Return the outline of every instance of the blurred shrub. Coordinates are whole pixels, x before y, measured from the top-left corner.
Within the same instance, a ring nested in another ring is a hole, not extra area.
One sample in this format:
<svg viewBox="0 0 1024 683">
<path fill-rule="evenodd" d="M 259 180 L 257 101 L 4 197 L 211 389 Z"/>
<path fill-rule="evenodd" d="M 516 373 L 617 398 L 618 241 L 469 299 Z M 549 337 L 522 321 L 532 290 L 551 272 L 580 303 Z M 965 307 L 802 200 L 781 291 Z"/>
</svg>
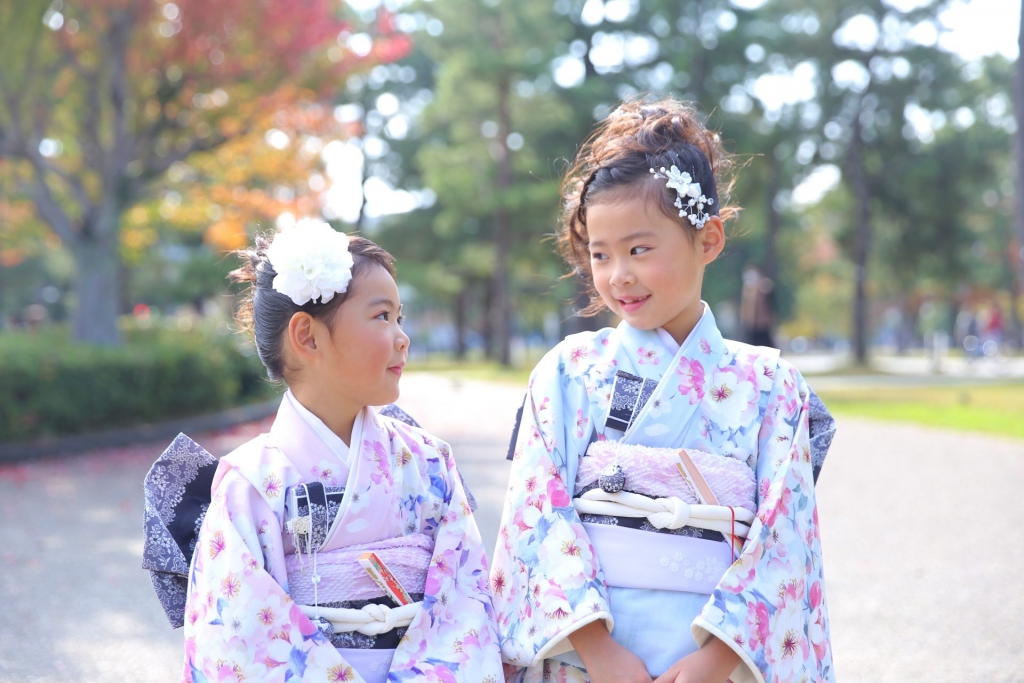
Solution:
<svg viewBox="0 0 1024 683">
<path fill-rule="evenodd" d="M 125 329 L 125 345 L 115 348 L 73 344 L 65 330 L 49 329 L 36 332 L 9 332 L 0 334 L 0 441 L 18 441 L 43 436 L 67 435 L 162 421 L 221 410 L 273 396 L 276 388 L 265 379 L 265 373 L 250 343 L 238 335 L 206 329 L 133 329 Z"/>
</svg>

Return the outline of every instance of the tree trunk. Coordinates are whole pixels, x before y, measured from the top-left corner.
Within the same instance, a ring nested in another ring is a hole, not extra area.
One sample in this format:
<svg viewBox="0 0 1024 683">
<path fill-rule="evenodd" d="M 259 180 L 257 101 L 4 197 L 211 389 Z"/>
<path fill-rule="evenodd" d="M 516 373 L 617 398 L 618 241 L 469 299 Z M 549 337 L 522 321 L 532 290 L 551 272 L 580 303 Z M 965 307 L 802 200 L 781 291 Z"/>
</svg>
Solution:
<svg viewBox="0 0 1024 683">
<path fill-rule="evenodd" d="M 868 316 L 867 271 L 871 235 L 870 231 L 869 194 L 863 167 L 863 143 L 861 138 L 860 107 L 853 119 L 852 137 L 849 150 L 849 170 L 855 205 L 855 226 L 854 249 L 855 281 L 853 323 L 855 360 L 858 365 L 866 365 L 867 361 Z"/>
<path fill-rule="evenodd" d="M 492 313 L 497 355 L 497 359 L 505 366 L 511 365 L 511 316 L 508 287 L 507 263 L 509 247 L 510 216 L 505 204 L 508 192 L 512 186 L 511 154 L 507 144 L 507 138 L 511 131 L 511 118 L 508 99 L 509 84 L 507 78 L 502 77 L 497 84 L 498 92 L 497 108 L 498 128 L 498 142 L 501 152 L 497 163 L 496 184 L 496 194 L 499 207 L 495 214 L 495 230 L 494 237 L 495 263 L 493 277 L 493 290 Z"/>
<path fill-rule="evenodd" d="M 1018 254 L 1011 254 L 1010 262 L 1015 265 L 1016 278 L 1011 295 L 1012 308 L 1011 319 L 1014 329 L 1016 345 L 1020 348 L 1024 348 L 1024 333 L 1017 308 L 1020 294 L 1024 292 L 1024 65 L 1022 61 L 1024 57 L 1024 3 L 1023 1 L 1018 44 L 1021 56 L 1017 61 L 1014 72 L 1013 93 L 1017 130 L 1014 139 L 1014 149 L 1016 165 L 1016 240 L 1011 240 L 1007 248 L 1017 248 Z"/>
<path fill-rule="evenodd" d="M 454 298 L 454 322 L 456 334 L 456 341 L 455 356 L 457 360 L 461 361 L 465 359 L 467 349 L 466 338 L 466 325 L 467 301 L 469 292 L 468 287 L 464 287 Z"/>
<path fill-rule="evenodd" d="M 780 222 L 779 214 L 775 206 L 774 201 L 780 190 L 780 176 L 781 172 L 778 161 L 772 153 L 769 158 L 769 173 L 766 210 L 767 208 L 767 221 L 765 243 L 765 252 L 762 264 L 763 275 L 777 284 L 778 265 L 777 258 L 777 239 Z"/>
<path fill-rule="evenodd" d="M 490 360 L 494 358 L 494 316 L 492 315 L 493 307 L 493 293 L 494 285 L 493 280 L 486 280 L 484 284 L 483 296 L 481 304 L 482 312 L 482 332 L 485 357 Z"/>
<path fill-rule="evenodd" d="M 767 220 L 765 240 L 765 251 L 762 263 L 762 274 L 771 282 L 771 289 L 763 299 L 764 304 L 768 309 L 769 331 L 772 341 L 778 324 L 777 318 L 780 287 L 778 276 L 779 270 L 777 242 L 781 219 L 778 211 L 775 206 L 775 199 L 781 188 L 781 169 L 773 151 L 769 158 L 769 168 L 770 176 L 768 180 L 766 209 L 767 213 Z"/>
<path fill-rule="evenodd" d="M 120 295 L 120 268 L 117 235 L 108 233 L 102 237 L 94 238 L 82 237 L 71 245 L 77 268 L 75 280 L 75 291 L 77 295 L 77 303 L 72 314 L 72 327 L 74 340 L 83 342 L 108 345 L 120 344 L 120 336 L 117 323 Z"/>
</svg>

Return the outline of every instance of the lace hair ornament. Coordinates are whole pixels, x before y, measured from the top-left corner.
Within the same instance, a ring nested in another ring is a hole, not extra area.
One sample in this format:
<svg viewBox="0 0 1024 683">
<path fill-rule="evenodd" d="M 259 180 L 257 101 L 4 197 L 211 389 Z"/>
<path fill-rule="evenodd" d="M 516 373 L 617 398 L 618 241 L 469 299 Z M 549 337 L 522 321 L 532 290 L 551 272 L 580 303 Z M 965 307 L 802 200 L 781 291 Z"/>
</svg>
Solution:
<svg viewBox="0 0 1024 683">
<path fill-rule="evenodd" d="M 679 216 L 688 218 L 691 224 L 701 230 L 712 215 L 704 207 L 714 205 L 714 198 L 707 197 L 703 194 L 700 183 L 694 182 L 689 172 L 680 171 L 674 164 L 667 171 L 664 166 L 657 172 L 653 167 L 650 171 L 654 178 L 667 180 L 667 188 L 676 190 L 677 198 L 673 205 L 679 209 Z"/>
<path fill-rule="evenodd" d="M 320 303 L 327 303 L 336 295 L 346 291 L 351 280 L 354 260 L 349 250 L 349 239 L 347 235 L 336 231 L 327 223 L 311 219 L 301 219 L 296 225 L 277 234 L 266 252 L 267 258 L 276 273 L 272 283 L 273 289 L 287 296 L 298 306 L 320 299 Z"/>
</svg>

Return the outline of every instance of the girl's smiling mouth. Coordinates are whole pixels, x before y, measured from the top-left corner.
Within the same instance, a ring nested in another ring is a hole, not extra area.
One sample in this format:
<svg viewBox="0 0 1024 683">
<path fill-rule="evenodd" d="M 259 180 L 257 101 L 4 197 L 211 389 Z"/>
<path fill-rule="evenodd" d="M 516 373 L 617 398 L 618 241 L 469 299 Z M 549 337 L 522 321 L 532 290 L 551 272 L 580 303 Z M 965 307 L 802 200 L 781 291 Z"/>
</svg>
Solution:
<svg viewBox="0 0 1024 683">
<path fill-rule="evenodd" d="M 646 296 L 638 297 L 618 298 L 619 303 L 625 312 L 630 313 L 637 311 L 649 300 L 651 295 L 644 295 Z"/>
</svg>

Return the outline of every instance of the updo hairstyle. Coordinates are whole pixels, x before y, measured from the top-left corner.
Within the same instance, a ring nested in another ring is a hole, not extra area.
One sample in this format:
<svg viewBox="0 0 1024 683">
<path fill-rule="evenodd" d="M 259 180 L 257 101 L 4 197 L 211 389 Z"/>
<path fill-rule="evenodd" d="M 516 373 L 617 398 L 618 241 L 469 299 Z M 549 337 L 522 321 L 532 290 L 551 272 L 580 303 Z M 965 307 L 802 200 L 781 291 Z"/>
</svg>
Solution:
<svg viewBox="0 0 1024 683">
<path fill-rule="evenodd" d="M 738 208 L 727 204 L 733 185 L 733 160 L 723 147 L 718 134 L 708 130 L 692 106 L 671 98 L 656 100 L 646 98 L 622 103 L 610 116 L 600 123 L 580 148 L 562 184 L 563 207 L 557 238 L 558 251 L 576 275 L 586 280 L 591 302 L 579 315 L 592 316 L 604 310 L 605 306 L 593 285 L 587 229 L 586 207 L 597 202 L 614 202 L 638 198 L 674 220 L 694 240 L 698 231 L 674 204 L 678 196 L 676 191 L 668 188 L 664 178 L 654 178 L 650 171 L 673 166 L 691 175 L 693 182 L 700 183 L 703 194 L 714 201 L 704 210 L 726 222 L 736 216 Z"/>
<path fill-rule="evenodd" d="M 285 378 L 285 365 L 283 351 L 285 333 L 294 314 L 304 312 L 330 326 L 337 311 L 353 291 L 361 274 L 374 265 L 382 267 L 394 278 L 396 274 L 393 258 L 390 253 L 368 239 L 353 236 L 349 238 L 349 251 L 353 258 L 352 278 L 345 293 L 336 293 L 328 303 L 310 301 L 301 306 L 295 304 L 288 296 L 273 289 L 272 284 L 276 274 L 266 255 L 276 233 L 270 232 L 256 236 L 253 247 L 236 252 L 243 260 L 242 266 L 228 275 L 232 282 L 249 283 L 243 303 L 236 315 L 237 323 L 254 334 L 258 355 L 272 380 Z"/>
</svg>

